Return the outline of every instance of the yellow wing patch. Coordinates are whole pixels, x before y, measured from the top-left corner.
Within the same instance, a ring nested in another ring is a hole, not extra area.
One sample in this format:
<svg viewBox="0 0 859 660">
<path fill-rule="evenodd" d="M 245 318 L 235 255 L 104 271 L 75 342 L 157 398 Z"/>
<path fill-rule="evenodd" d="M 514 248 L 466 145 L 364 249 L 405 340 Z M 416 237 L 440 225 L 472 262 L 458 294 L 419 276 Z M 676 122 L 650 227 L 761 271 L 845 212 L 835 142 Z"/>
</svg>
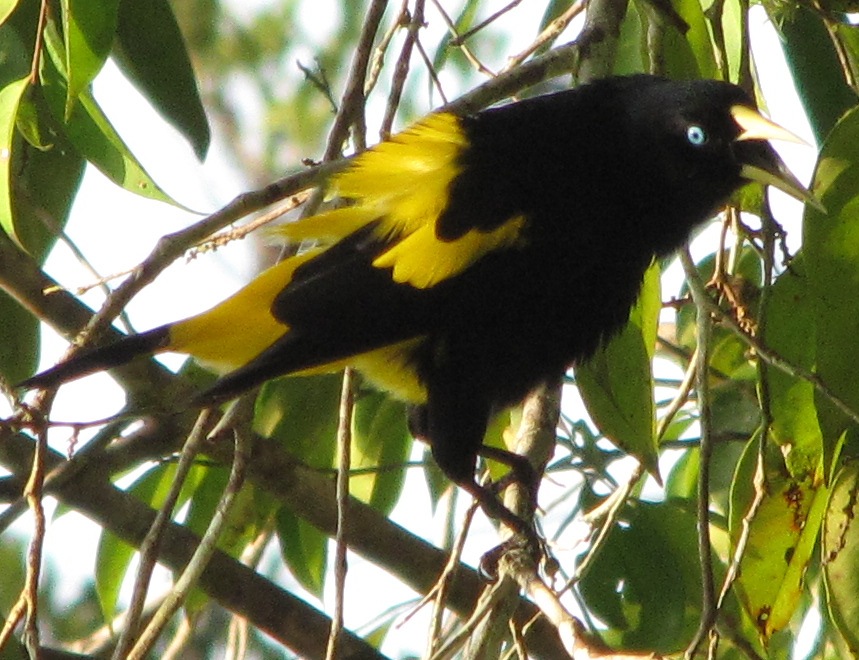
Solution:
<svg viewBox="0 0 859 660">
<path fill-rule="evenodd" d="M 286 287 L 298 267 L 319 254 L 321 250 L 315 249 L 276 264 L 262 273 L 242 289 L 210 310 L 171 325 L 169 350 L 189 354 L 205 366 L 219 372 L 227 372 L 244 365 L 285 334 L 289 330 L 288 326 L 276 320 L 271 313 L 271 307 L 277 294 Z"/>
<path fill-rule="evenodd" d="M 399 283 L 407 283 L 418 288 L 428 288 L 462 272 L 484 255 L 496 250 L 515 246 L 520 240 L 521 232 L 525 224 L 525 218 L 519 215 L 491 231 L 485 232 L 473 229 L 454 241 L 442 241 L 435 236 L 434 225 L 426 225 L 401 240 L 374 260 L 373 265 L 378 268 L 393 268 L 392 278 Z"/>
<path fill-rule="evenodd" d="M 448 241 L 438 238 L 437 223 L 448 203 L 451 184 L 462 171 L 461 155 L 469 144 L 458 116 L 442 113 L 432 115 L 359 156 L 352 166 L 332 179 L 332 191 L 354 202 L 351 206 L 328 211 L 282 227 L 277 231 L 291 240 L 316 239 L 327 245 L 344 238 L 372 222 L 379 221 L 375 231 L 378 238 L 389 245 L 373 262 L 374 268 L 391 269 L 394 281 L 420 288 L 428 288 L 461 273 L 489 252 L 515 247 L 521 239 L 526 220 L 521 216 L 511 217 L 494 229 L 487 231 L 473 229 L 456 239 Z"/>
</svg>

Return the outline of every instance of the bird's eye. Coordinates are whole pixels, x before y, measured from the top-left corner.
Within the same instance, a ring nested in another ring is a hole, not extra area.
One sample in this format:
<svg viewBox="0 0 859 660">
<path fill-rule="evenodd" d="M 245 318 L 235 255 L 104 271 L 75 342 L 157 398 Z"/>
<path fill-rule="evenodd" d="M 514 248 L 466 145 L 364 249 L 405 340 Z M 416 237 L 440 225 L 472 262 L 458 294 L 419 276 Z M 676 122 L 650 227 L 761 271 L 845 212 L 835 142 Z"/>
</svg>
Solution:
<svg viewBox="0 0 859 660">
<path fill-rule="evenodd" d="M 686 135 L 688 142 L 694 146 L 702 146 L 709 140 L 706 131 L 700 126 L 696 125 L 692 125 L 687 128 Z"/>
</svg>

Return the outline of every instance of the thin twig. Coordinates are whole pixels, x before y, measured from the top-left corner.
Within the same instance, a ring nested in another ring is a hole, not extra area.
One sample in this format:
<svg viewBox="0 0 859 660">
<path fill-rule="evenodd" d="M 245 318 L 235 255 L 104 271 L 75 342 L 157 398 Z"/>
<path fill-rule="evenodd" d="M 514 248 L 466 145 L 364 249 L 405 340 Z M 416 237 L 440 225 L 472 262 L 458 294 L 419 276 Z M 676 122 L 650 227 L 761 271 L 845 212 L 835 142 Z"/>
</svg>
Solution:
<svg viewBox="0 0 859 660">
<path fill-rule="evenodd" d="M 366 13 L 338 112 L 329 134 L 323 158 L 324 163 L 341 157 L 342 146 L 348 137 L 349 129 L 356 121 L 359 115 L 363 115 L 365 99 L 364 92 L 368 68 L 373 51 L 373 45 L 377 31 L 387 5 L 387 0 L 373 0 Z"/>
<path fill-rule="evenodd" d="M 460 564 L 461 555 L 475 514 L 480 505 L 474 500 L 466 511 L 465 515 L 456 538 L 453 544 L 446 564 L 438 580 L 432 589 L 415 609 L 416 612 L 422 604 L 432 598 L 433 608 L 427 646 L 426 657 L 431 657 L 438 650 L 441 639 L 441 631 L 449 590 Z"/>
<path fill-rule="evenodd" d="M 126 621 L 126 626 L 122 633 L 112 656 L 114 660 L 125 660 L 134 645 L 140 620 L 144 607 L 150 579 L 159 555 L 159 547 L 165 527 L 169 522 L 186 477 L 192 466 L 200 446 L 205 438 L 212 415 L 211 411 L 205 409 L 200 415 L 186 442 L 176 469 L 173 483 L 165 501 L 158 511 L 156 517 L 139 549 L 140 561 Z"/>
<path fill-rule="evenodd" d="M 571 21 L 583 12 L 586 6 L 585 0 L 576 0 L 562 14 L 551 21 L 531 44 L 525 49 L 519 53 L 509 58 L 507 63 L 502 71 L 508 71 L 518 66 L 534 53 L 541 48 L 559 37 L 561 33 L 565 30 Z"/>
<path fill-rule="evenodd" d="M 35 86 L 39 84 L 41 58 L 43 50 L 44 32 L 47 21 L 49 4 L 48 0 L 41 0 L 38 21 L 36 28 L 33 57 L 30 68 L 29 79 L 31 85 Z"/>
<path fill-rule="evenodd" d="M 510 11 L 520 4 L 523 0 L 512 0 L 507 5 L 488 17 L 480 23 L 454 39 L 451 44 L 455 46 L 462 46 L 463 42 L 473 36 Z"/>
<path fill-rule="evenodd" d="M 419 39 L 419 31 L 424 25 L 424 10 L 425 0 L 415 0 L 415 6 L 406 32 L 406 36 L 394 69 L 391 86 L 385 111 L 380 130 L 380 134 L 384 140 L 391 132 L 395 115 L 400 105 L 402 94 L 409 71 L 410 62 L 414 46 Z"/>
<path fill-rule="evenodd" d="M 24 488 L 24 496 L 33 515 L 33 532 L 27 552 L 25 583 L 18 600 L 13 607 L 0 634 L 0 649 L 11 636 L 18 622 L 25 616 L 24 631 L 24 643 L 31 657 L 39 657 L 40 637 L 38 623 L 38 590 L 46 526 L 45 516 L 42 499 L 44 490 L 45 468 L 45 458 L 47 450 L 47 428 L 43 425 L 37 433 L 36 444 L 29 477 Z"/>
<path fill-rule="evenodd" d="M 433 3 L 447 26 L 448 30 L 452 37 L 450 44 L 454 44 L 458 47 L 469 62 L 474 66 L 477 71 L 493 78 L 496 74 L 486 67 L 474 54 L 469 47 L 462 42 L 456 28 L 456 25 L 441 5 L 440 0 L 433 0 Z"/>
<path fill-rule="evenodd" d="M 712 629 L 716 619 L 716 599 L 712 560 L 712 550 L 710 534 L 710 468 L 713 448 L 708 366 L 710 355 L 712 328 L 712 319 L 705 302 L 709 297 L 699 278 L 693 282 L 696 268 L 687 246 L 678 253 L 685 271 L 697 310 L 696 338 L 697 344 L 697 356 L 696 369 L 700 432 L 698 494 L 697 510 L 698 516 L 698 545 L 701 568 L 702 597 L 701 616 L 698 630 L 687 648 L 685 658 L 691 659 L 699 646 Z"/>
<path fill-rule="evenodd" d="M 371 58 L 366 78 L 364 90 L 364 98 L 368 97 L 377 84 L 380 75 L 384 64 L 384 57 L 394 37 L 399 29 L 408 25 L 409 23 L 408 0 L 403 0 L 400 9 L 396 17 L 392 22 L 390 28 L 386 31 L 376 47 Z"/>
<path fill-rule="evenodd" d="M 343 629 L 346 575 L 348 571 L 346 529 L 349 504 L 349 491 L 351 460 L 351 427 L 354 405 L 353 375 L 351 369 L 346 369 L 343 376 L 337 433 L 338 461 L 338 468 L 336 485 L 337 495 L 337 516 L 335 538 L 334 581 L 335 599 L 331 625 L 326 651 L 326 660 L 334 660 L 338 655 L 338 645 L 339 637 Z"/>
<path fill-rule="evenodd" d="M 228 522 L 230 513 L 243 484 L 250 456 L 250 427 L 253 415 L 253 400 L 249 396 L 238 400 L 210 435 L 217 436 L 225 425 L 231 427 L 235 442 L 233 462 L 227 484 L 210 523 L 205 533 L 187 566 L 128 655 L 127 660 L 138 660 L 145 658 L 172 617 L 189 596 L 209 562 L 216 549 L 221 533 Z M 196 452 L 193 448 L 186 454 L 192 459 Z M 182 460 L 187 456 L 183 451 Z"/>
</svg>

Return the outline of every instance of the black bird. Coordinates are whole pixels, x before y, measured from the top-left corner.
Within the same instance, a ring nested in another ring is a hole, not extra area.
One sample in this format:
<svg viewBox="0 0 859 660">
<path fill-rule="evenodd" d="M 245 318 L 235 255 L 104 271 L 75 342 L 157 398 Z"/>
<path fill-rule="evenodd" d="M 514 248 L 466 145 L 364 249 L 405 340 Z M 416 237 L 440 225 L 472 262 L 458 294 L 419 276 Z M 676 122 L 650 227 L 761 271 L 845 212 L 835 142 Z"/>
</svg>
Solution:
<svg viewBox="0 0 859 660">
<path fill-rule="evenodd" d="M 241 291 L 208 312 L 87 352 L 25 381 L 21 387 L 46 387 L 128 361 L 139 353 L 182 351 L 227 373 L 199 398 L 200 403 L 227 399 L 278 375 L 334 370 L 353 365 L 374 383 L 413 405 L 413 432 L 429 441 L 438 466 L 456 483 L 480 499 L 487 511 L 522 532 L 524 525 L 475 482 L 474 472 L 487 424 L 494 414 L 521 399 L 537 384 L 586 359 L 626 322 L 649 264 L 680 246 L 695 227 L 710 218 L 738 188 L 750 181 L 772 184 L 803 201 L 813 201 L 807 190 L 790 174 L 767 140 L 795 137 L 759 115 L 752 100 L 738 86 L 718 81 L 675 82 L 650 75 L 613 78 L 465 116 L 436 113 L 358 157 L 350 167 L 331 181 L 331 188 L 350 204 L 286 226 L 282 233 L 292 240 L 315 239 L 317 246 L 266 271 Z"/>
</svg>

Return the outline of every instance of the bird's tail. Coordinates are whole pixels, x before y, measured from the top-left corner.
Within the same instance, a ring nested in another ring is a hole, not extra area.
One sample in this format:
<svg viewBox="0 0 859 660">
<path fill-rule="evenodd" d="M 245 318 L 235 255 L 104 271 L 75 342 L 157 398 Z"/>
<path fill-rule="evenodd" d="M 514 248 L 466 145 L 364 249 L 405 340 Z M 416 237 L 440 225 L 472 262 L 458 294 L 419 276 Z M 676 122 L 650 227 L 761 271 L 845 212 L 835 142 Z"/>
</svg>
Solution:
<svg viewBox="0 0 859 660">
<path fill-rule="evenodd" d="M 72 358 L 19 383 L 15 387 L 22 389 L 48 388 L 57 386 L 65 382 L 77 379 L 95 372 L 119 366 L 128 362 L 137 356 L 155 353 L 169 348 L 170 327 L 165 325 L 143 333 L 129 336 L 107 345 L 91 349 L 86 349 Z"/>
</svg>

